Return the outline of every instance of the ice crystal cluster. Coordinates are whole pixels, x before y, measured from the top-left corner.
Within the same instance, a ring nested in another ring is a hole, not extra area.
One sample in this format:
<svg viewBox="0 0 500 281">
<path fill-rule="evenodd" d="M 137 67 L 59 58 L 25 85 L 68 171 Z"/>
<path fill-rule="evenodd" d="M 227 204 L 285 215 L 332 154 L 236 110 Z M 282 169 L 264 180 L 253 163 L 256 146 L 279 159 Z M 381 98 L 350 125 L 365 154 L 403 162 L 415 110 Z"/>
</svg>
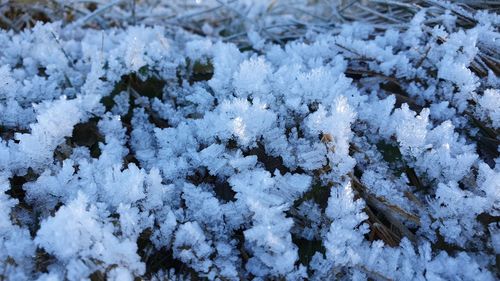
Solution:
<svg viewBox="0 0 500 281">
<path fill-rule="evenodd" d="M 407 30 L 389 29 L 376 33 L 376 26 L 359 23 L 345 23 L 336 32 L 318 33 L 312 30 L 303 38 L 280 44 L 261 38 L 256 30 L 248 33 L 250 46 L 245 48 L 213 38 L 142 25 L 104 30 L 61 27 L 61 23 L 45 23 L 20 32 L 0 31 L 0 280 L 123 280 L 176 280 L 183 279 L 245 280 L 496 280 L 500 250 L 500 160 L 499 156 L 500 98 L 498 74 L 490 69 L 482 76 L 476 70 L 480 47 L 498 52 L 500 47 L 499 16 L 484 11 L 471 15 L 478 23 L 467 29 L 455 26 L 456 16 L 448 13 L 432 28 L 422 23 L 429 19 L 425 9 L 415 15 Z"/>
</svg>

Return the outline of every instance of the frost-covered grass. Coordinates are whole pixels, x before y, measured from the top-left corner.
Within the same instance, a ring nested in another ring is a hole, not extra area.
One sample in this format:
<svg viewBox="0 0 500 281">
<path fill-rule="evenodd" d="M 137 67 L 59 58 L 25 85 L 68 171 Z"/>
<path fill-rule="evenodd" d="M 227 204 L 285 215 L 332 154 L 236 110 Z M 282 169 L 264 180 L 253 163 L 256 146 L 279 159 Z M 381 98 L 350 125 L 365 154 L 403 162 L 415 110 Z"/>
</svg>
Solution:
<svg viewBox="0 0 500 281">
<path fill-rule="evenodd" d="M 141 1 L 48 1 L 35 4 L 31 0 L 0 4 L 0 129 L 0 280 L 201 280 L 497 280 L 499 272 L 500 238 L 500 42 L 498 4 L 490 1 L 335 1 Z"/>
</svg>

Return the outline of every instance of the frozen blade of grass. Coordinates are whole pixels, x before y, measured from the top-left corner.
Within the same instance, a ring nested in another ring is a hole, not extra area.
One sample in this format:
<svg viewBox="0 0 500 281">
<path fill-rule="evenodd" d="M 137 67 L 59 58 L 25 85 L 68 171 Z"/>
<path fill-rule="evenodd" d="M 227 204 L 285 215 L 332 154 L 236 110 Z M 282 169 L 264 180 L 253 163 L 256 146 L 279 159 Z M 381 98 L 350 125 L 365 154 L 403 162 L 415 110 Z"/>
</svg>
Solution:
<svg viewBox="0 0 500 281">
<path fill-rule="evenodd" d="M 405 172 L 408 178 L 410 185 L 414 186 L 417 190 L 417 191 L 426 192 L 427 192 L 427 189 L 425 188 L 420 180 L 416 174 L 413 168 L 407 167 Z"/>
<path fill-rule="evenodd" d="M 471 113 L 466 113 L 476 126 L 482 130 L 486 135 L 492 139 L 497 139 L 497 138 L 499 134 L 496 130 L 490 128 L 482 122 L 474 117 Z"/>
<path fill-rule="evenodd" d="M 370 225 L 371 229 L 369 240 L 373 241 L 379 238 L 386 243 L 389 247 L 397 247 L 401 241 L 401 237 L 386 226 L 378 219 L 376 214 L 372 211 L 370 206 L 366 206 L 364 210 L 368 216 L 368 224 Z"/>
<path fill-rule="evenodd" d="M 73 22 L 72 27 L 73 29 L 84 25 L 87 22 L 93 18 L 103 13 L 107 10 L 118 4 L 124 0 L 115 0 L 97 9 L 91 13 L 87 14 L 85 17 L 81 18 L 74 23 Z"/>
<path fill-rule="evenodd" d="M 402 21 L 394 18 L 390 16 L 372 9 L 367 6 L 356 3 L 355 6 L 361 9 L 378 16 L 386 20 L 388 20 L 395 23 L 402 23 Z"/>
<path fill-rule="evenodd" d="M 346 10 L 351 7 L 355 4 L 361 0 L 353 0 L 351 1 L 350 2 L 343 6 L 339 9 L 337 7 L 337 12 L 339 15 Z"/>
<path fill-rule="evenodd" d="M 368 205 L 372 206 L 383 214 L 391 224 L 398 228 L 398 230 L 412 242 L 416 242 L 416 237 L 397 217 L 403 217 L 408 220 L 409 220 L 418 225 L 420 225 L 420 219 L 415 215 L 411 214 L 396 206 L 390 205 L 371 194 L 369 192 L 365 186 L 352 174 L 350 176 L 353 184 L 353 188 L 358 191 L 362 198 L 364 198 Z"/>
<path fill-rule="evenodd" d="M 242 19 L 248 21 L 249 19 L 239 11 L 238 10 L 234 8 L 229 5 L 232 2 L 226 2 L 226 3 L 220 0 L 216 0 L 217 3 L 231 11 L 237 15 Z"/>
<path fill-rule="evenodd" d="M 380 223 L 377 222 L 372 224 L 373 229 L 376 235 L 377 235 L 387 244 L 392 247 L 396 247 L 398 246 L 400 241 L 400 237 L 393 232 L 387 227 L 384 225 Z"/>
<path fill-rule="evenodd" d="M 303 9 L 296 7 L 291 7 L 295 10 L 301 13 L 308 15 L 312 17 L 320 20 L 324 22 L 330 22 L 331 20 L 312 13 Z"/>
<path fill-rule="evenodd" d="M 480 53 L 479 56 L 484 63 L 496 74 L 494 75 L 500 75 L 500 60 L 496 59 L 495 58 L 485 54 L 481 55 Z"/>
<path fill-rule="evenodd" d="M 0 22 L 6 23 L 5 24 L 16 32 L 20 31 L 19 30 L 17 26 L 9 19 L 2 14 L 0 14 Z"/>
<path fill-rule="evenodd" d="M 176 20 L 183 20 L 194 17 L 199 16 L 204 14 L 213 12 L 222 8 L 223 6 L 224 5 L 220 5 L 213 7 L 199 11 L 185 14 L 184 15 L 180 15 L 175 17 Z"/>
<path fill-rule="evenodd" d="M 487 67 L 484 65 L 482 60 L 477 58 L 475 58 L 470 64 L 469 68 L 479 77 L 486 77 L 488 74 Z"/>
<path fill-rule="evenodd" d="M 407 191 L 403 193 L 405 194 L 404 195 L 410 200 L 415 203 L 418 207 L 423 208 L 424 208 L 424 204 L 412 193 Z"/>
<path fill-rule="evenodd" d="M 408 9 L 406 10 L 410 10 L 415 13 L 418 12 L 418 8 L 414 5 L 416 4 L 409 4 L 403 1 L 398 2 L 400 1 L 382 0 L 371 0 L 372 3 L 376 3 L 380 4 L 385 5 L 388 7 L 394 6 L 397 7 L 402 7 Z"/>
</svg>

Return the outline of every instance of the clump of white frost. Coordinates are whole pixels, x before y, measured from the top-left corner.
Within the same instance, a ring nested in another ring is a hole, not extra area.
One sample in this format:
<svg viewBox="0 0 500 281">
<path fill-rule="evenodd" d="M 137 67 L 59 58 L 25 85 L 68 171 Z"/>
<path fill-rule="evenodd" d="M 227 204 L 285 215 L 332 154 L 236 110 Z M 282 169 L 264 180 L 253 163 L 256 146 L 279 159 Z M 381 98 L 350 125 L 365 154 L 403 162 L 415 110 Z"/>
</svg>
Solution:
<svg viewBox="0 0 500 281">
<path fill-rule="evenodd" d="M 70 136 L 73 130 L 74 125 L 81 122 L 85 122 L 99 107 L 99 96 L 93 95 L 88 96 L 83 96 L 72 100 L 68 100 L 63 97 L 61 99 L 45 105 L 40 105 L 37 109 L 39 112 L 36 123 L 30 125 L 31 131 L 29 134 L 18 134 L 14 137 L 20 142 L 15 146 L 18 153 L 23 157 L 26 162 L 25 167 L 31 167 L 37 169 L 45 164 L 52 161 L 53 153 L 56 147 L 64 141 L 64 137 Z"/>
<path fill-rule="evenodd" d="M 66 206 L 61 207 L 56 213 L 54 217 L 50 217 L 43 221 L 34 241 L 37 245 L 67 264 L 67 278 L 74 280 L 86 277 L 96 270 L 106 268 L 112 265 L 119 266 L 134 274 L 143 274 L 145 269 L 144 265 L 137 254 L 137 246 L 134 242 L 127 239 L 121 239 L 115 235 L 113 225 L 102 218 L 104 212 L 88 202 L 86 196 L 80 193 L 77 198 Z"/>
<path fill-rule="evenodd" d="M 500 93 L 498 89 L 488 89 L 484 91 L 483 96 L 479 97 L 479 105 L 480 111 L 476 112 L 483 120 L 491 122 L 494 128 L 499 129 L 500 127 Z"/>
</svg>

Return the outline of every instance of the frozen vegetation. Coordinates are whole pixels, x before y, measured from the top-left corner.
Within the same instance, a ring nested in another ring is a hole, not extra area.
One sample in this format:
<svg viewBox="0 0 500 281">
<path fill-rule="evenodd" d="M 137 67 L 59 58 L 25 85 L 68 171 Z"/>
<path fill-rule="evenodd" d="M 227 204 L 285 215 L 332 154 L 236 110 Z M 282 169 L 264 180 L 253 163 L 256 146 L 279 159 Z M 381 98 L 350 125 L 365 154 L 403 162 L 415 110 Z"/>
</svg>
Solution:
<svg viewBox="0 0 500 281">
<path fill-rule="evenodd" d="M 385 22 L 345 20 L 328 25 L 313 17 L 296 17 L 278 9 L 292 8 L 281 1 L 195 1 L 187 8 L 173 0 L 171 6 L 138 2 L 133 14 L 135 24 L 113 27 L 114 17 L 131 19 L 129 7 L 111 1 L 72 21 L 37 22 L 33 27 L 0 29 L 0 280 L 201 280 L 498 280 L 500 247 L 500 57 L 500 16 L 494 12 L 437 1 L 421 6 L 402 2 L 394 8 L 411 10 L 411 17 L 397 23 L 393 13 L 378 12 Z M 179 25 L 147 21 L 177 8 L 181 17 L 202 17 L 203 22 L 187 21 Z M 305 14 L 334 13 L 313 1 L 290 1 Z M 231 23 L 224 22 L 222 9 L 235 18 Z M 109 24 L 103 29 L 90 25 L 92 21 Z M 141 18 L 151 4 L 151 18 Z M 270 31 L 283 23 L 284 31 Z M 268 12 L 279 10 L 283 16 Z"/>
</svg>

